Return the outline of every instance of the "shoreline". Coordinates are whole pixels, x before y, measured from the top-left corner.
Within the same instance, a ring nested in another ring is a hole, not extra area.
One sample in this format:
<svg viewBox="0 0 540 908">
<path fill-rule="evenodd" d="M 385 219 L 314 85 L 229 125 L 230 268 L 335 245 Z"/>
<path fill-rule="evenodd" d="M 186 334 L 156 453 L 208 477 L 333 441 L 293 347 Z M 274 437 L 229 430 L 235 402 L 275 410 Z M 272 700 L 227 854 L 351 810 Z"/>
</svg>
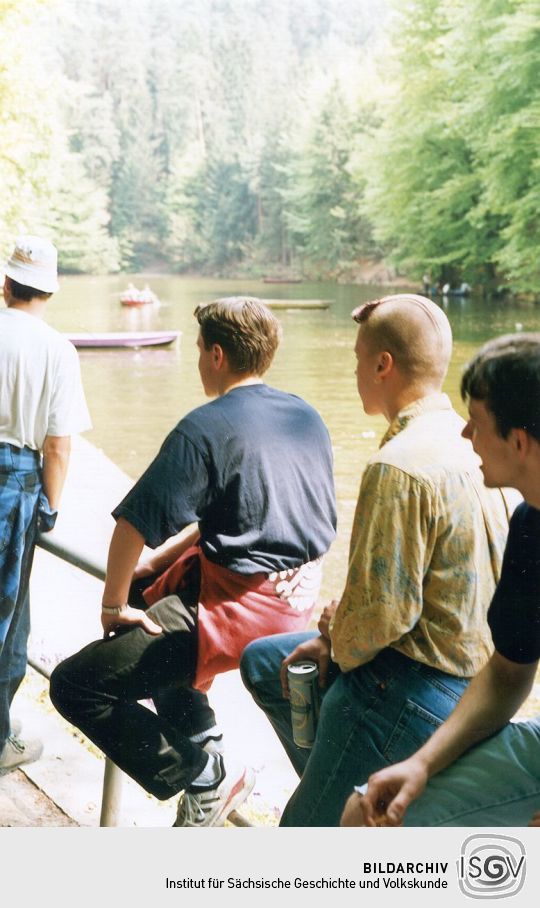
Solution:
<svg viewBox="0 0 540 908">
<path fill-rule="evenodd" d="M 264 283 L 266 278 L 273 277 L 279 283 L 308 284 L 312 283 L 363 284 L 383 286 L 407 286 L 421 288 L 421 281 L 414 279 L 407 275 L 398 273 L 396 269 L 383 261 L 360 260 L 357 265 L 340 271 L 324 272 L 296 269 L 284 269 L 278 265 L 251 263 L 244 263 L 219 272 L 207 273 L 203 271 L 175 271 L 168 264 L 155 262 L 134 270 L 97 273 L 85 272 L 59 272 L 61 277 L 78 278 L 95 276 L 108 277 L 129 275 L 159 278 L 170 276 L 181 279 L 192 280 L 241 280 Z M 274 282 L 268 281 L 270 285 Z"/>
</svg>

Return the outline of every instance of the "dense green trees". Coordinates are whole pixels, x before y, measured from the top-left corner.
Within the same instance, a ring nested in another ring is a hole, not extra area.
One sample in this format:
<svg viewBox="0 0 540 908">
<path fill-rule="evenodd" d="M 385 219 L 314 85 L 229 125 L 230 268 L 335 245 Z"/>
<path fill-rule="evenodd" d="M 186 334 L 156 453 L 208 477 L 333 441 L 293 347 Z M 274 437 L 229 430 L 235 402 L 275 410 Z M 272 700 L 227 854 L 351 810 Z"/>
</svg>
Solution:
<svg viewBox="0 0 540 908">
<path fill-rule="evenodd" d="M 37 88 L 45 76 L 39 60 L 33 60 L 32 45 L 36 38 L 36 30 L 33 19 L 39 12 L 42 5 L 36 0 L 23 6 L 14 0 L 0 0 L 0 22 L 2 37 L 2 62 L 0 66 L 0 168 L 2 191 L 2 205 L 0 209 L 0 229 L 3 234 L 17 224 L 23 210 L 36 207 L 46 193 L 48 182 L 48 166 L 51 158 L 50 145 L 53 134 L 53 106 L 45 92 L 42 98 Z"/>
<path fill-rule="evenodd" d="M 88 271 L 155 267 L 217 273 L 280 271 L 347 278 L 362 258 L 383 256 L 413 277 L 430 270 L 434 279 L 503 283 L 524 291 L 537 291 L 540 187 L 540 8 L 537 0 L 331 0 L 141 0 L 115 0 L 0 0 L 3 63 L 0 67 L 0 176 L 3 190 L 0 235 L 6 246 L 17 229 L 42 230 L 57 239 L 64 271 Z"/>
<path fill-rule="evenodd" d="M 418 275 L 427 268 L 444 281 L 463 276 L 470 280 L 511 284 L 515 289 L 538 291 L 540 268 L 535 251 L 539 240 L 540 162 L 540 7 L 537 0 L 416 0 L 406 5 L 394 23 L 393 69 L 385 66 L 384 81 L 391 86 L 380 105 L 382 121 L 366 147 L 364 162 L 369 171 L 365 211 L 374 222 L 376 237 L 403 268 Z"/>
<path fill-rule="evenodd" d="M 60 241 L 60 266 L 68 270 L 105 270 L 117 267 L 116 243 L 107 230 L 109 218 L 105 198 L 87 174 L 86 159 L 71 150 L 62 101 L 67 86 L 50 34 L 51 18 L 55 5 L 42 0 L 28 0 L 23 4 L 10 0 L 0 0 L 0 22 L 3 60 L 0 70 L 0 182 L 2 189 L 2 205 L 0 209 L 0 234 L 3 246 L 9 247 L 14 233 L 23 231 L 44 233 Z"/>
<path fill-rule="evenodd" d="M 323 97 L 320 110 L 314 115 L 307 140 L 296 157 L 288 163 L 288 186 L 283 191 L 285 220 L 297 252 L 308 270 L 316 269 L 320 275 L 336 274 L 351 268 L 360 255 L 372 254 L 374 250 L 369 221 L 362 215 L 359 204 L 361 197 L 359 182 L 353 175 L 353 159 L 355 147 L 361 143 L 366 126 L 358 108 L 353 114 L 337 82 Z"/>
<path fill-rule="evenodd" d="M 339 93 L 338 61 L 355 56 L 375 27 L 383 1 L 353 0 L 345 6 L 337 0 L 167 0 L 138 0 L 127 5 L 119 0 L 29 0 L 22 15 L 13 4 L 0 0 L 2 26 L 11 18 L 24 60 L 9 63 L 10 79 L 25 98 L 29 93 L 31 111 L 21 110 L 16 90 L 4 99 L 21 146 L 19 171 L 36 186 L 31 200 L 13 175 L 3 215 L 3 234 L 20 228 L 49 230 L 57 238 L 66 271 L 155 266 L 223 273 L 244 263 L 246 270 L 278 265 L 335 269 L 342 258 L 351 259 L 369 228 L 360 214 L 348 162 L 356 129 L 353 105 L 347 111 Z M 32 72 L 30 44 L 46 48 L 48 79 Z M 7 133 L 0 141 L 2 176 L 9 169 Z M 333 111 L 331 96 L 319 103 L 334 82 L 337 108 Z M 33 136 L 23 156 L 26 131 Z M 331 186 L 317 186 L 331 176 Z M 32 27 L 31 43 L 24 29 Z"/>
</svg>

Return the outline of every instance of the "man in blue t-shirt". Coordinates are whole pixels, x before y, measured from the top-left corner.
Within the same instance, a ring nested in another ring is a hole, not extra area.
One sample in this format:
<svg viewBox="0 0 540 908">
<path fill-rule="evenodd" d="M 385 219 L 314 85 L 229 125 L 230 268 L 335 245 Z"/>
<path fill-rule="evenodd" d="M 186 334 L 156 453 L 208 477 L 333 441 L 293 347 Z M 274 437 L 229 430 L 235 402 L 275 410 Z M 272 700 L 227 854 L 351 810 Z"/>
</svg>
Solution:
<svg viewBox="0 0 540 908">
<path fill-rule="evenodd" d="M 93 740 L 111 759 L 160 800 L 183 791 L 175 826 L 221 826 L 228 815 L 250 792 L 254 779 L 248 770 L 223 762 L 221 736 L 205 693 L 216 673 L 237 667 L 243 647 L 258 635 L 305 628 L 320 586 L 320 561 L 335 536 L 336 519 L 331 447 L 328 432 L 317 412 L 300 398 L 269 387 L 262 380 L 279 344 L 280 326 L 270 310 L 258 300 L 238 296 L 197 307 L 199 372 L 206 395 L 215 399 L 185 416 L 166 438 L 155 460 L 113 513 L 117 521 L 110 547 L 102 610 L 105 639 L 93 643 L 59 665 L 51 677 L 51 698 L 61 713 Z M 154 549 L 196 523 L 198 528 L 159 552 L 146 568 L 136 567 L 145 543 Z M 135 585 L 150 609 L 137 608 Z M 137 701 L 152 697 L 157 713 Z"/>
<path fill-rule="evenodd" d="M 504 336 L 485 345 L 467 367 L 462 380 L 462 394 L 469 404 L 469 421 L 463 433 L 480 457 L 487 487 L 510 486 L 520 490 L 525 500 L 512 515 L 500 580 L 487 615 L 495 651 L 481 672 L 474 678 L 450 717 L 413 757 L 371 775 L 365 795 L 361 788 L 348 798 L 341 825 L 482 826 L 540 826 L 540 719 L 507 724 L 531 691 L 540 658 L 540 333 Z"/>
</svg>

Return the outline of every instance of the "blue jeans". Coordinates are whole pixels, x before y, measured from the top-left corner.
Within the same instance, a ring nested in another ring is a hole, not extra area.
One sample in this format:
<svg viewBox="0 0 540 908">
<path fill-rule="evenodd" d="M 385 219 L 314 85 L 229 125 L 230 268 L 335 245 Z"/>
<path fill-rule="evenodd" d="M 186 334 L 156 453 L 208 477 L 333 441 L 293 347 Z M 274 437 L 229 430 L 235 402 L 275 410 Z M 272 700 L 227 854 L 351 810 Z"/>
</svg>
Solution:
<svg viewBox="0 0 540 908">
<path fill-rule="evenodd" d="M 490 826 L 526 827 L 533 814 L 540 809 L 540 716 L 526 722 L 510 723 L 497 734 L 476 746 L 452 765 L 431 780 L 424 794 L 408 809 L 405 819 L 405 826 L 467 827 Z"/>
<path fill-rule="evenodd" d="M 338 826 L 345 802 L 355 785 L 364 783 L 370 774 L 386 765 L 408 757 L 427 739 L 452 711 L 468 683 L 468 679 L 454 677 L 410 659 L 390 648 L 383 650 L 372 662 L 343 674 L 335 664 L 331 665 L 328 685 L 324 693 L 315 743 L 311 751 L 297 747 L 293 742 L 289 702 L 282 697 L 279 676 L 280 663 L 300 642 L 317 635 L 307 632 L 302 634 L 285 634 L 262 638 L 248 645 L 242 657 L 241 670 L 244 684 L 270 720 L 301 779 L 285 809 L 281 821 L 281 826 Z"/>
<path fill-rule="evenodd" d="M 38 524 L 40 502 L 45 502 L 44 506 L 49 507 L 42 492 L 40 458 L 39 453 L 26 448 L 20 449 L 6 443 L 0 443 L 0 753 L 10 732 L 10 718 L 9 713 L 12 700 L 25 674 L 27 658 L 27 641 L 30 627 L 29 594 L 28 590 Z"/>
<path fill-rule="evenodd" d="M 30 617 L 29 594 L 26 586 L 13 613 L 7 618 L 0 620 L 0 753 L 10 732 L 10 707 L 14 697 L 26 673 L 27 661 L 27 643 L 30 630 Z"/>
</svg>

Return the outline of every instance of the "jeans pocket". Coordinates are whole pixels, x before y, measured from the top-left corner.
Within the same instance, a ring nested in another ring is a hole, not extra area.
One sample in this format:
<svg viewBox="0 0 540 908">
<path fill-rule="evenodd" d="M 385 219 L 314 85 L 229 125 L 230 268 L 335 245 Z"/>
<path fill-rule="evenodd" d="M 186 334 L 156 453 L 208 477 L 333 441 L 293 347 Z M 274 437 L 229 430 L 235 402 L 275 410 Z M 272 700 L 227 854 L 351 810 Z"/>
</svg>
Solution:
<svg viewBox="0 0 540 908">
<path fill-rule="evenodd" d="M 384 755 L 391 763 L 399 761 L 408 757 L 418 749 L 435 731 L 441 725 L 443 720 L 411 700 L 407 700 L 402 709 L 397 722 L 383 750 Z"/>
<path fill-rule="evenodd" d="M 41 476 L 40 471 L 36 470 L 20 470 L 14 471 L 14 477 L 21 491 L 27 495 L 38 495 L 41 487 Z"/>
</svg>

